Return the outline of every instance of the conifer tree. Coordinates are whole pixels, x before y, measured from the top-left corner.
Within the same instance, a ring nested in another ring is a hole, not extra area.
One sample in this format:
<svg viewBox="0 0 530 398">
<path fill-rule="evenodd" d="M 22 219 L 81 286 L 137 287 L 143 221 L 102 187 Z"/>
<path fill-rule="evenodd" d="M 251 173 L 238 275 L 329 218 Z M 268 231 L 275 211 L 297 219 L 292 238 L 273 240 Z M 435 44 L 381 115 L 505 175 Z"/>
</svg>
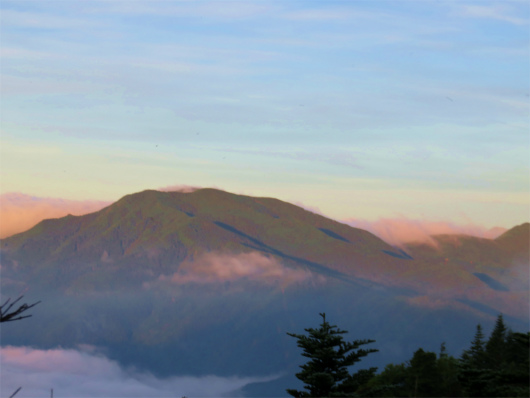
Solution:
<svg viewBox="0 0 530 398">
<path fill-rule="evenodd" d="M 470 349 L 464 351 L 462 355 L 461 360 L 471 366 L 481 369 L 485 367 L 485 348 L 484 335 L 482 329 L 482 327 L 479 323 L 476 328 L 476 332 L 472 341 Z"/>
<path fill-rule="evenodd" d="M 503 374 L 507 393 L 514 397 L 530 397 L 530 332 L 524 333 L 513 332 L 509 331 L 507 335 L 506 343 L 507 347 L 506 354 L 506 365 Z"/>
<path fill-rule="evenodd" d="M 408 375 L 408 368 L 406 364 L 394 364 L 390 363 L 385 366 L 384 370 L 369 381 L 368 386 L 371 390 L 364 396 L 369 397 L 375 397 L 379 398 L 384 397 L 410 397 L 409 391 L 411 390 L 407 384 L 409 378 Z"/>
<path fill-rule="evenodd" d="M 486 355 L 489 367 L 493 368 L 505 362 L 506 342 L 507 333 L 507 329 L 504 323 L 502 314 L 500 314 L 497 319 L 493 330 L 485 346 Z"/>
<path fill-rule="evenodd" d="M 486 346 L 486 352 L 489 371 L 488 376 L 490 380 L 486 394 L 492 397 L 530 397 L 529 352 L 530 347 L 529 334 L 516 333 L 507 330 L 503 322 L 502 316 L 499 316 L 494 329 Z"/>
<path fill-rule="evenodd" d="M 488 341 L 484 343 L 483 336 L 479 325 L 470 349 L 465 351 L 460 360 L 460 370 L 459 379 L 462 384 L 466 396 L 473 397 L 529 397 L 530 387 L 528 357 L 530 348 L 529 335 L 509 331 L 504 323 L 503 315 L 499 315 Z"/>
<path fill-rule="evenodd" d="M 472 397 L 481 397 L 485 396 L 490 382 L 490 378 L 486 362 L 484 337 L 481 326 L 479 323 L 476 328 L 476 332 L 469 349 L 464 351 L 460 359 L 460 365 L 459 380 L 467 396 Z"/>
<path fill-rule="evenodd" d="M 373 349 L 359 349 L 364 345 L 375 342 L 374 340 L 356 340 L 352 342 L 345 342 L 342 335 L 348 332 L 326 322 L 325 314 L 321 312 L 322 322 L 319 329 L 309 328 L 305 329 L 308 335 L 288 333 L 288 335 L 296 338 L 298 347 L 303 349 L 302 355 L 310 359 L 306 364 L 300 366 L 302 371 L 296 374 L 297 378 L 304 382 L 304 388 L 309 391 L 300 391 L 292 389 L 287 389 L 288 393 L 295 397 L 352 397 L 359 388 L 375 375 L 376 367 L 360 371 L 354 374 L 349 373 L 348 368 L 361 360 L 361 358 L 379 350 Z"/>
<path fill-rule="evenodd" d="M 436 389 L 440 387 L 441 382 L 438 371 L 436 354 L 432 352 L 427 352 L 420 348 L 414 353 L 412 358 L 409 362 L 409 366 L 408 370 L 409 376 L 409 383 L 412 387 L 412 397 L 426 397 L 437 396 Z"/>
<path fill-rule="evenodd" d="M 439 376 L 439 388 L 438 390 L 441 396 L 445 396 L 458 397 L 461 389 L 458 379 L 458 370 L 459 372 L 458 360 L 452 356 L 448 354 L 444 342 L 441 345 L 439 356 L 437 362 L 437 369 Z"/>
</svg>

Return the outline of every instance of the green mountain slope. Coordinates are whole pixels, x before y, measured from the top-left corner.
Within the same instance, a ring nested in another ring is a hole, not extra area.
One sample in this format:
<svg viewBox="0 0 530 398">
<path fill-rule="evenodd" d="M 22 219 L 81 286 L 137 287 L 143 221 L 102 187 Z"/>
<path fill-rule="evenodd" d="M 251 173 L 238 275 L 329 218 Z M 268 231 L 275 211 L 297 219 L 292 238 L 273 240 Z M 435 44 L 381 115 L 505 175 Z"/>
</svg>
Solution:
<svg viewBox="0 0 530 398">
<path fill-rule="evenodd" d="M 29 231 L 0 240 L 2 297 L 21 294 L 44 302 L 31 320 L 39 321 L 37 328 L 14 324 L 1 335 L 3 344 L 74 347 L 81 343 L 104 347 L 108 354 L 126 364 L 142 367 L 161 374 L 274 374 L 296 366 L 299 354 L 284 332 L 301 332 L 321 312 L 325 312 L 345 329 L 355 332 L 354 338 L 374 338 L 380 342 L 381 364 L 405 360 L 418 345 L 435 351 L 442 340 L 459 352 L 471 339 L 459 332 L 464 326 L 473 332 L 475 325 L 502 312 L 515 328 L 525 329 L 528 322 L 528 223 L 510 230 L 495 240 L 453 235 L 432 236 L 434 244 L 411 244 L 396 249 L 367 231 L 351 227 L 276 199 L 244 196 L 213 189 L 201 189 L 190 193 L 146 191 L 130 195 L 95 213 L 43 221 Z"/>
<path fill-rule="evenodd" d="M 140 282 L 176 271 L 182 262 L 210 252 L 234 254 L 255 251 L 278 258 L 292 266 L 302 267 L 315 272 L 361 278 L 373 273 L 376 264 L 383 266 L 398 262 L 383 252 L 393 250 L 390 246 L 368 232 L 347 226 L 281 201 L 269 198 L 256 198 L 228 193 L 213 189 L 204 189 L 191 193 L 147 191 L 127 196 L 99 212 L 79 217 L 70 216 L 53 220 L 45 220 L 27 232 L 3 240 L 0 245 L 4 258 L 18 262 L 18 272 L 26 271 L 37 279 L 45 278 L 47 283 L 58 284 L 57 288 L 65 288 L 75 278 L 88 274 L 126 270 L 126 275 L 121 274 L 121 282 Z M 45 275 L 52 267 L 60 267 L 64 277 L 59 279 L 54 275 Z M 86 288 L 97 289 L 97 284 Z"/>
<path fill-rule="evenodd" d="M 527 312 L 524 303 L 527 292 L 511 271 L 514 264 L 529 258 L 529 223 L 511 229 L 495 240 L 453 235 L 433 236 L 434 245 L 410 244 L 402 249 L 392 247 L 370 233 L 326 218 L 277 199 L 244 196 L 213 189 L 201 189 L 191 193 L 148 191 L 128 195 L 99 212 L 77 217 L 72 216 L 43 221 L 30 230 L 1 241 L 3 274 L 8 278 L 20 279 L 32 286 L 40 285 L 73 294 L 77 292 L 127 288 L 167 278 L 182 271 L 192 280 L 195 268 L 199 270 L 199 276 L 213 278 L 201 264 L 209 261 L 211 269 L 220 272 L 211 257 L 220 256 L 226 261 L 226 257 L 252 253 L 257 261 L 277 263 L 284 267 L 351 283 L 407 289 L 409 294 L 422 297 L 423 302 L 477 302 L 510 315 L 519 316 Z"/>
</svg>

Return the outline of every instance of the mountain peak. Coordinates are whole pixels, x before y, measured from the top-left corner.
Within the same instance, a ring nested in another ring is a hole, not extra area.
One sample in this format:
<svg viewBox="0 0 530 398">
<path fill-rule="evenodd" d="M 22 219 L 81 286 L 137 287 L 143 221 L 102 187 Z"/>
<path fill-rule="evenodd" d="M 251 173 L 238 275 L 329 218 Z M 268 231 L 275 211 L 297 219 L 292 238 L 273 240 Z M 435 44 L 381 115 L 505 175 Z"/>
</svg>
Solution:
<svg viewBox="0 0 530 398">
<path fill-rule="evenodd" d="M 242 253 L 257 252 L 265 256 L 271 256 L 290 266 L 331 275 L 374 272 L 374 260 L 380 267 L 394 260 L 386 253 L 393 248 L 367 231 L 351 227 L 278 199 L 254 197 L 230 193 L 214 188 L 204 188 L 189 192 L 167 192 L 148 190 L 128 195 L 98 212 L 76 217 L 67 217 L 44 221 L 34 228 L 16 236 L 2 241 L 2 251 L 17 261 L 20 256 L 32 257 L 26 266 L 44 262 L 62 267 L 74 268 L 79 287 L 85 284 L 95 268 L 118 273 L 124 270 L 132 279 L 149 274 L 153 277 L 174 273 L 184 261 L 191 261 L 205 253 L 229 253 L 236 256 Z M 29 246 L 38 249 L 38 253 L 24 249 Z M 116 276 L 106 275 L 109 280 Z"/>
<path fill-rule="evenodd" d="M 520 225 L 514 227 L 510 229 L 494 240 L 506 249 L 519 251 L 528 253 L 529 248 L 530 244 L 530 223 L 527 222 Z"/>
</svg>

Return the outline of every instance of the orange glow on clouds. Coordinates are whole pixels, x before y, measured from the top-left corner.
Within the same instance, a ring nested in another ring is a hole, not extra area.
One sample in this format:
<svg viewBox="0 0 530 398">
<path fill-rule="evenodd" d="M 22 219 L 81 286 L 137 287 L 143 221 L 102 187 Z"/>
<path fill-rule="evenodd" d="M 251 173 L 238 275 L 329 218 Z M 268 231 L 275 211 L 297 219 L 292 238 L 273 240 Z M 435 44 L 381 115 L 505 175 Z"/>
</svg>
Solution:
<svg viewBox="0 0 530 398">
<path fill-rule="evenodd" d="M 7 193 L 0 196 L 0 239 L 28 230 L 44 219 L 64 217 L 69 214 L 76 215 L 82 215 L 97 211 L 111 204 L 113 202 L 85 200 L 87 201 L 69 200 L 57 198 L 41 198 L 19 193 Z M 505 232 L 505 228 L 496 228 L 488 229 L 482 226 L 470 224 L 466 225 L 457 225 L 450 222 L 413 220 L 403 217 L 401 218 L 384 218 L 374 221 L 358 219 L 347 219 L 341 221 L 351 226 L 371 232 L 388 243 L 398 246 L 410 242 L 423 242 L 435 244 L 429 236 L 439 234 L 463 234 L 493 239 Z M 158 189 L 165 192 L 176 191 L 189 193 L 201 188 L 187 185 L 175 185 Z M 309 207 L 299 203 L 295 204 L 315 213 L 325 215 L 317 208 Z"/>
<path fill-rule="evenodd" d="M 98 201 L 83 201 L 67 200 L 56 198 L 40 198 L 18 193 L 7 193 L 0 196 L 0 238 L 4 238 L 14 234 L 26 231 L 44 219 L 64 217 L 69 214 L 76 215 L 82 215 L 97 211 L 109 205 L 112 202 Z"/>
<path fill-rule="evenodd" d="M 458 225 L 448 222 L 437 221 L 439 222 L 405 219 L 407 218 L 384 218 L 374 221 L 355 219 L 344 220 L 345 223 L 356 228 L 364 229 L 379 237 L 388 243 L 399 246 L 405 243 L 414 242 L 421 242 L 435 244 L 430 236 L 442 234 L 462 234 L 480 237 L 482 238 L 493 239 L 501 235 L 507 229 L 498 227 L 490 229 L 477 225 L 470 224 L 466 225 Z"/>
</svg>

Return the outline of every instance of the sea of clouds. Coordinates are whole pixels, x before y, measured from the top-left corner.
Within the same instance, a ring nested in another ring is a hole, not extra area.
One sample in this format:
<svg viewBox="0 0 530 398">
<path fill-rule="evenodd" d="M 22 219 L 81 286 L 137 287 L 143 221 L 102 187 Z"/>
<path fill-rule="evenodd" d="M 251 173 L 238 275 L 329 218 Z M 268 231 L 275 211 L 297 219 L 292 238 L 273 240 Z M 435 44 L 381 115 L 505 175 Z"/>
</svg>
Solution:
<svg viewBox="0 0 530 398">
<path fill-rule="evenodd" d="M 240 395 L 238 391 L 247 384 L 272 380 L 278 376 L 258 377 L 229 377 L 205 376 L 201 377 L 185 376 L 178 376 L 167 378 L 159 378 L 149 373 L 124 368 L 114 361 L 97 352 L 93 347 L 83 347 L 79 349 L 36 349 L 28 347 L 5 346 L 0 349 L 0 364 L 1 368 L 0 385 L 0 397 L 9 398 L 19 387 L 23 388 L 16 394 L 16 398 L 49 397 L 53 388 L 53 396 L 57 398 L 74 397 L 78 398 L 87 397 L 190 397 L 232 397 Z"/>
</svg>

